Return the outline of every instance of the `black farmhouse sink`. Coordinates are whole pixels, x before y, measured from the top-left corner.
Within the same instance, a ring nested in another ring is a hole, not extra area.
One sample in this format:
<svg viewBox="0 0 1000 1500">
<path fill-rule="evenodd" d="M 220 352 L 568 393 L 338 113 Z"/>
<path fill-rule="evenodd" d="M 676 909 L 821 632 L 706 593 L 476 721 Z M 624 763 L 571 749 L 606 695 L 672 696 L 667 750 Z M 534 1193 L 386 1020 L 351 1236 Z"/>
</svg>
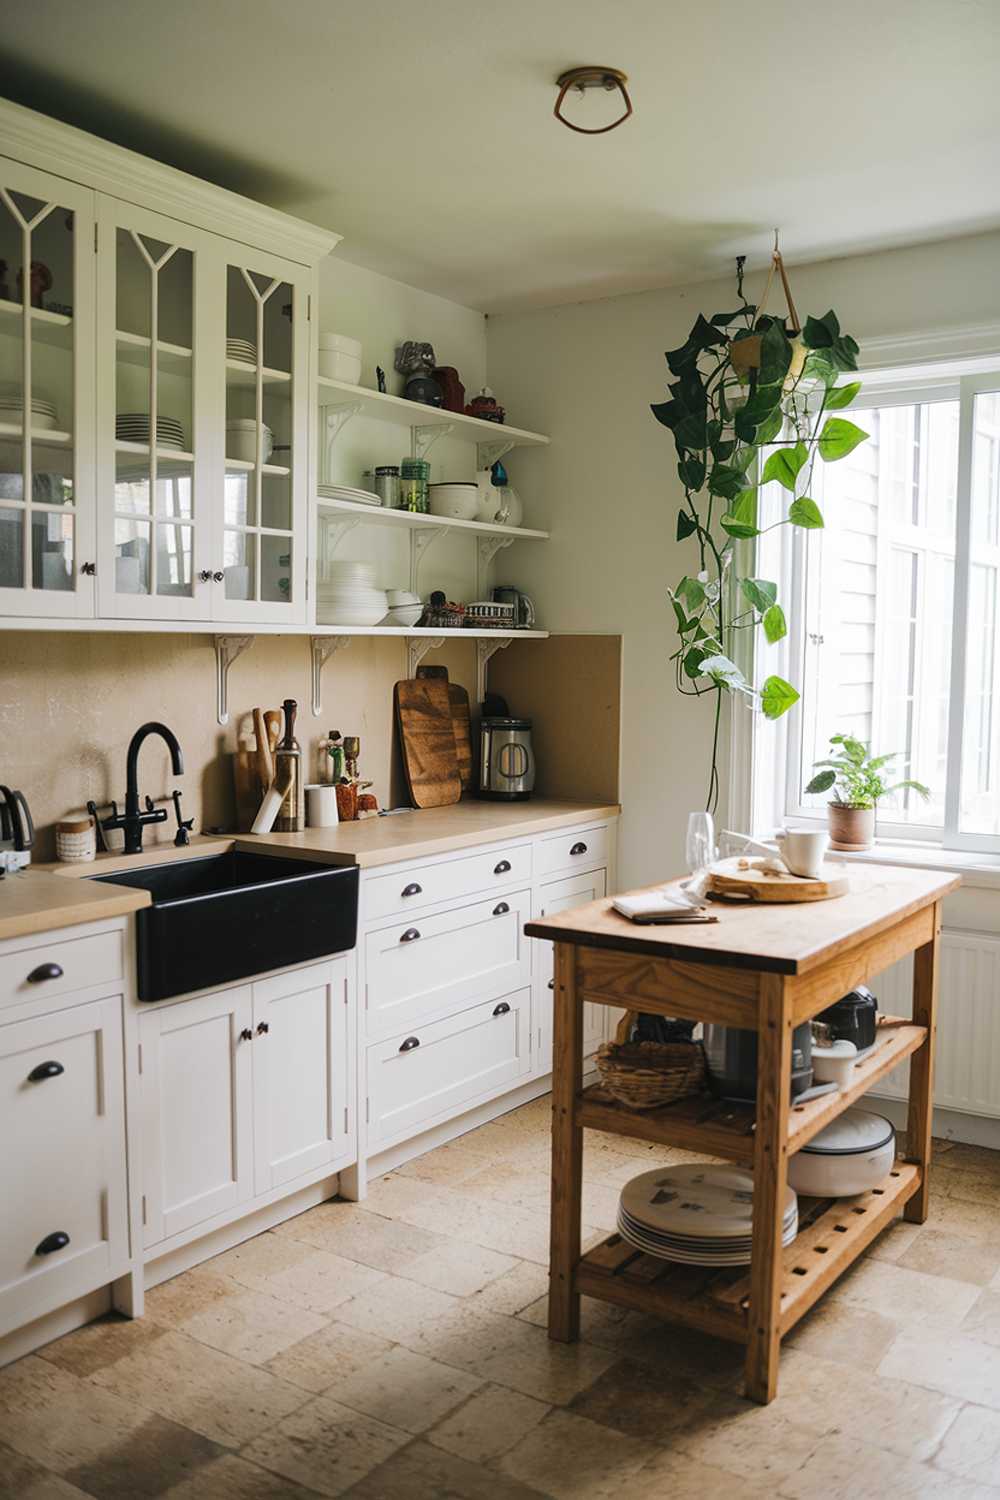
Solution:
<svg viewBox="0 0 1000 1500">
<path fill-rule="evenodd" d="M 141 1001 L 154 1001 L 243 979 L 255 974 L 316 959 L 354 947 L 356 941 L 359 877 L 356 867 L 326 867 L 313 862 L 232 850 L 220 855 L 177 860 L 90 879 L 149 890 L 153 905 L 136 912 L 138 995 Z"/>
</svg>

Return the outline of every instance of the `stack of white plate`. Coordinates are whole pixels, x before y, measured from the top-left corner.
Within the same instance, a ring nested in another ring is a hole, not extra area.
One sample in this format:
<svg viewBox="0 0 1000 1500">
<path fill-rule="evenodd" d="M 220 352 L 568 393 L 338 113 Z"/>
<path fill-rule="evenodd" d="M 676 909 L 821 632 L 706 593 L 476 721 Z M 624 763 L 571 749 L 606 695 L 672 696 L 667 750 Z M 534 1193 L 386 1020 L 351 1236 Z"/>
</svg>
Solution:
<svg viewBox="0 0 1000 1500">
<path fill-rule="evenodd" d="M 33 430 L 52 430 L 57 428 L 58 424 L 56 408 L 53 402 L 41 392 L 35 391 L 31 398 L 31 426 Z M 23 426 L 25 403 L 23 393 L 14 387 L 5 387 L 0 397 L 0 423 L 19 426 Z"/>
<path fill-rule="evenodd" d="M 375 587 L 375 567 L 363 562 L 335 561 L 326 565 L 326 580 L 320 583 L 318 594 L 318 611 L 323 615 L 323 623 L 365 626 L 379 624 L 386 614 L 387 602 L 386 592 Z"/>
<path fill-rule="evenodd" d="M 236 338 L 226 338 L 226 358 L 256 365 L 257 356 L 255 344 L 247 340 Z"/>
<path fill-rule="evenodd" d="M 631 1180 L 621 1192 L 617 1230 L 626 1242 L 645 1252 L 669 1261 L 708 1266 L 737 1266 L 751 1263 L 753 1182 L 752 1174 L 736 1167 L 694 1164 L 653 1170 Z M 797 1193 L 788 1188 L 785 1197 L 782 1243 L 789 1245 L 798 1231 Z"/>
<path fill-rule="evenodd" d="M 381 506 L 382 502 L 378 494 L 372 491 L 346 486 L 321 484 L 317 486 L 318 493 L 321 498 L 346 500 L 355 503 L 370 505 Z"/>
<path fill-rule="evenodd" d="M 116 438 L 120 441 L 148 445 L 150 441 L 151 424 L 149 415 L 145 413 L 119 413 L 116 418 Z M 166 416 L 158 416 L 156 424 L 157 434 L 157 448 L 185 451 L 185 437 L 182 425 L 179 420 Z"/>
<path fill-rule="evenodd" d="M 255 419 L 231 419 L 226 422 L 226 457 L 255 464 L 257 455 L 257 424 Z M 266 463 L 270 457 L 274 446 L 273 432 L 267 424 L 261 423 L 262 445 L 262 462 Z"/>
<path fill-rule="evenodd" d="M 382 623 L 388 626 L 405 627 L 412 627 L 416 625 L 423 611 L 423 604 L 418 594 L 408 591 L 390 589 L 387 593 L 388 610 Z"/>
</svg>

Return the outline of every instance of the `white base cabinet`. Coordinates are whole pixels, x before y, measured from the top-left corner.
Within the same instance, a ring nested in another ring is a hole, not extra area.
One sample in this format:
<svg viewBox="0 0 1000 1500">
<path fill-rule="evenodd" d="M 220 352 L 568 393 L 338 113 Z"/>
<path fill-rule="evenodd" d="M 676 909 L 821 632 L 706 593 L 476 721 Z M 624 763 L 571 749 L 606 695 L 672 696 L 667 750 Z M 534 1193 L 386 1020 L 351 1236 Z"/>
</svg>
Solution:
<svg viewBox="0 0 1000 1500">
<path fill-rule="evenodd" d="M 602 868 L 584 874 L 546 883 L 540 888 L 539 917 L 556 914 L 604 897 L 607 893 L 607 871 Z M 551 1067 L 553 1036 L 553 1015 L 554 955 L 552 943 L 538 941 L 535 945 L 537 950 L 537 961 L 535 1043 L 539 1059 L 545 1061 L 547 1072 Z M 588 1004 L 584 1006 L 583 1025 L 584 1056 L 591 1056 L 606 1037 L 608 1007 Z"/>
</svg>

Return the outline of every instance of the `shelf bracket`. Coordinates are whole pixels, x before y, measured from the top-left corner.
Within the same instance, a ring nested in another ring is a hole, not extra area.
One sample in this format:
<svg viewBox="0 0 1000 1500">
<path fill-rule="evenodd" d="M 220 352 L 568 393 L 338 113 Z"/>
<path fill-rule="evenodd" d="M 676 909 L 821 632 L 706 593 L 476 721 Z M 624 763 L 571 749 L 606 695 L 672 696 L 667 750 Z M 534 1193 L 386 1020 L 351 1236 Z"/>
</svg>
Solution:
<svg viewBox="0 0 1000 1500">
<path fill-rule="evenodd" d="M 407 656 L 408 676 L 412 678 L 416 677 L 416 670 L 423 658 L 429 651 L 440 649 L 445 643 L 445 636 L 438 636 L 434 637 L 407 637 Z"/>
<path fill-rule="evenodd" d="M 216 667 L 217 723 L 222 727 L 229 723 L 228 694 L 229 672 L 232 664 L 253 645 L 254 635 L 215 635 L 214 640 Z"/>
<path fill-rule="evenodd" d="M 447 526 L 440 527 L 417 527 L 410 530 L 410 591 L 419 594 L 419 573 L 421 559 L 436 539 L 446 537 L 452 528 Z"/>
<path fill-rule="evenodd" d="M 476 595 L 478 599 L 485 599 L 487 570 L 495 555 L 500 551 L 512 545 L 514 538 L 510 536 L 491 536 L 477 538 L 476 581 Z"/>
<path fill-rule="evenodd" d="M 365 408 L 362 402 L 320 406 L 320 420 L 322 425 L 324 439 L 322 447 L 319 483 L 332 484 L 333 463 L 332 454 L 334 445 L 341 431 L 350 419 L 361 414 Z"/>
<path fill-rule="evenodd" d="M 311 674 L 311 709 L 313 717 L 319 717 L 322 712 L 322 670 L 327 661 L 338 651 L 348 646 L 353 638 L 348 635 L 310 636 Z"/>
<path fill-rule="evenodd" d="M 515 446 L 515 441 L 511 439 L 499 439 L 493 440 L 485 440 L 477 442 L 477 469 L 481 470 L 490 468 Z"/>
<path fill-rule="evenodd" d="M 511 643 L 511 637 L 504 637 L 497 640 L 482 638 L 476 639 L 476 663 L 477 703 L 481 704 L 485 700 L 486 688 L 486 671 L 489 660 L 499 651 L 508 647 Z"/>
<path fill-rule="evenodd" d="M 435 425 L 416 425 L 411 427 L 411 456 L 415 458 L 424 459 L 432 446 L 438 439 L 451 433 L 454 429 L 454 423 Z"/>
<path fill-rule="evenodd" d="M 320 522 L 323 528 L 323 541 L 322 556 L 320 560 L 321 581 L 328 581 L 328 565 L 341 541 L 360 524 L 360 517 L 340 517 L 324 513 L 320 501 Z"/>
</svg>

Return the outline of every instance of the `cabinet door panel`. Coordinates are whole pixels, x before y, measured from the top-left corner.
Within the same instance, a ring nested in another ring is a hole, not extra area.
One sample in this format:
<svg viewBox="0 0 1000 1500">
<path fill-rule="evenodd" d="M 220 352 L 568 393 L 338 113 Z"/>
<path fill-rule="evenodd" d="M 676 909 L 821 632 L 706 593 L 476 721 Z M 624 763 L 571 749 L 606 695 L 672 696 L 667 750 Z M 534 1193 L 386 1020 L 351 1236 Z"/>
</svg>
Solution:
<svg viewBox="0 0 1000 1500">
<path fill-rule="evenodd" d="M 0 1335 L 106 1283 L 121 1273 L 127 1260 L 126 1168 L 122 1065 L 121 998 L 117 996 L 0 1028 L 0 1127 L 8 1146 L 0 1159 Z M 53 1247 L 52 1236 L 67 1237 Z"/>
<path fill-rule="evenodd" d="M 252 1011 L 250 986 L 241 987 L 164 1007 L 140 1017 L 142 1060 L 143 1166 L 147 1244 L 156 1243 L 246 1201 L 252 1195 L 252 1056 L 250 1040 L 242 1034 L 251 1030 Z"/>
<path fill-rule="evenodd" d="M 343 1154 L 349 1129 L 349 1066 L 352 1041 L 346 959 L 256 982 L 253 987 L 254 1039 L 255 1192 L 262 1193 L 330 1163 Z"/>
<path fill-rule="evenodd" d="M 0 614 L 79 618 L 93 615 L 94 509 L 94 427 L 93 352 L 95 303 L 94 272 L 94 194 L 89 190 L 17 162 L 0 160 L 0 493 Z"/>
<path fill-rule="evenodd" d="M 537 941 L 537 977 L 535 991 L 538 1007 L 534 1030 L 534 1038 L 537 1048 L 536 1067 L 542 1071 L 551 1069 L 552 1036 L 552 1015 L 553 945 L 547 941 Z M 603 898 L 606 893 L 606 871 L 601 869 L 583 875 L 548 883 L 541 888 L 540 916 L 552 915 Z M 587 1003 L 584 1007 L 584 1057 L 592 1054 L 604 1039 L 607 1020 L 607 1007 Z"/>
</svg>

